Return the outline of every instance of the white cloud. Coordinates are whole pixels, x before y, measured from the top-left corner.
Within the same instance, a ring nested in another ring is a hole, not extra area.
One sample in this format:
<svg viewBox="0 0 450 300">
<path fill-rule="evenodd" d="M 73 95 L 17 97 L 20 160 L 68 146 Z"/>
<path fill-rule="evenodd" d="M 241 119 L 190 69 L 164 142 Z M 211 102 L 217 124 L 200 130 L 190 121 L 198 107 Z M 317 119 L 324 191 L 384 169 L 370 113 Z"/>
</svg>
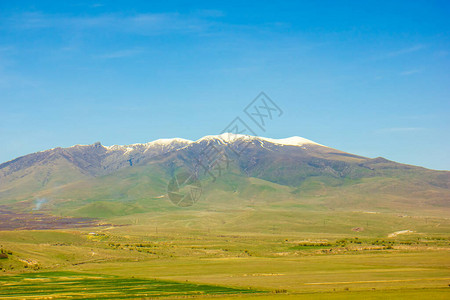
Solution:
<svg viewBox="0 0 450 300">
<path fill-rule="evenodd" d="M 400 73 L 400 75 L 405 76 L 407 76 L 419 73 L 422 71 L 415 69 L 411 70 L 407 70 Z"/>
</svg>

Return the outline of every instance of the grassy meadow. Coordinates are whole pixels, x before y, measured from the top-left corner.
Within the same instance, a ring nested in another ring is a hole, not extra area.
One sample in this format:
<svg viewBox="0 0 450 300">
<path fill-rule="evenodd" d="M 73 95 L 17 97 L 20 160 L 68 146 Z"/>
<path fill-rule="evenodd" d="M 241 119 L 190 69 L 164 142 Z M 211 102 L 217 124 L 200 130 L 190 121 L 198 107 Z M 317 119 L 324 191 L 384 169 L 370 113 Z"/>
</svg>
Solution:
<svg viewBox="0 0 450 300">
<path fill-rule="evenodd" d="M 179 297 L 238 299 L 353 299 L 401 298 L 422 299 L 427 298 L 444 299 L 450 295 L 450 246 L 449 241 L 450 223 L 448 219 L 373 212 L 317 211 L 300 209 L 288 210 L 277 208 L 270 210 L 247 209 L 218 211 L 208 210 L 203 211 L 188 208 L 166 212 L 150 212 L 106 219 L 112 226 L 50 230 L 21 230 L 0 232 L 0 245 L 7 257 L 0 259 L 0 298 L 33 299 L 46 297 L 91 299 Z"/>
</svg>

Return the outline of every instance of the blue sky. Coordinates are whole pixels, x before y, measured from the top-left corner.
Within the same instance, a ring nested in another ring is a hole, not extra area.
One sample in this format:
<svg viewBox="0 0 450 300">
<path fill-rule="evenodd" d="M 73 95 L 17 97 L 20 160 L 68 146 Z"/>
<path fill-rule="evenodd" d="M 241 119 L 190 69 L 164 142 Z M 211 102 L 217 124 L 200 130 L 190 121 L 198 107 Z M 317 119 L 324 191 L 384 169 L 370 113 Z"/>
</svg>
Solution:
<svg viewBox="0 0 450 300">
<path fill-rule="evenodd" d="M 66 147 L 75 144 L 90 144 L 100 140 L 105 145 L 145 142 L 160 138 L 181 137 L 194 140 L 206 135 L 220 133 L 235 116 L 245 116 L 243 109 L 261 91 L 266 92 L 285 113 L 271 121 L 265 133 L 255 128 L 257 135 L 280 138 L 298 135 L 341 150 L 371 157 L 382 156 L 396 161 L 438 169 L 450 169 L 450 17 L 450 1 L 146 1 L 82 1 L 74 4 L 63 1 L 0 1 L 0 161 L 6 161 L 25 154 L 59 146 Z"/>
</svg>

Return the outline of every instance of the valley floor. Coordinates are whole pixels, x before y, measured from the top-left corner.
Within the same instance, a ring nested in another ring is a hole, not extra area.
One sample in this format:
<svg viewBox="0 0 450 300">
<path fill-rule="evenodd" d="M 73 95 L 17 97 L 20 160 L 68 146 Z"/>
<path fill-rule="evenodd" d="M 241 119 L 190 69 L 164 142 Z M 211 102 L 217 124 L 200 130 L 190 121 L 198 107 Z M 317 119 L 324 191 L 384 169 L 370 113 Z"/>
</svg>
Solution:
<svg viewBox="0 0 450 300">
<path fill-rule="evenodd" d="M 335 220 L 352 220 L 346 212 L 339 217 L 328 216 L 320 225 L 330 227 L 311 230 L 283 230 L 283 225 L 276 222 L 265 228 L 247 227 L 241 229 L 222 227 L 191 225 L 201 221 L 184 216 L 178 224 L 174 219 L 163 222 L 152 215 L 140 215 L 137 222 L 124 219 L 107 220 L 114 224 L 129 223 L 134 225 L 51 230 L 34 230 L 0 231 L 0 244 L 2 251 L 0 262 L 0 298 L 10 299 L 65 298 L 95 299 L 152 298 L 156 297 L 173 298 L 185 297 L 231 299 L 396 299 L 448 299 L 450 295 L 450 248 L 448 231 L 449 221 L 445 218 L 429 220 L 371 216 L 370 224 L 383 224 L 375 218 L 391 218 L 385 227 L 373 225 L 371 230 L 356 226 L 345 226 Z M 202 212 L 202 221 L 209 217 Z M 320 219 L 312 213 L 310 218 Z"/>
</svg>

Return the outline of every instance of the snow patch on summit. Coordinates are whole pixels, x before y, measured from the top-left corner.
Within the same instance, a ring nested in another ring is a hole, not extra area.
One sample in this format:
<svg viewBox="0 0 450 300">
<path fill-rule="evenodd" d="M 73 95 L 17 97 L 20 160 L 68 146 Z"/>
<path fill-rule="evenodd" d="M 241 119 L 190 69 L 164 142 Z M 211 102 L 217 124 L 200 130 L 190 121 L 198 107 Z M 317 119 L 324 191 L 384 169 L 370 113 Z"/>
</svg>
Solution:
<svg viewBox="0 0 450 300">
<path fill-rule="evenodd" d="M 175 148 L 181 144 L 183 145 L 187 145 L 194 142 L 189 140 L 180 138 L 173 138 L 171 139 L 159 139 L 151 142 L 140 144 L 141 143 L 126 145 L 122 145 L 104 146 L 109 151 L 124 151 L 124 154 L 127 154 L 135 150 L 140 150 L 145 152 L 151 149 L 156 147 L 161 148 Z"/>
<path fill-rule="evenodd" d="M 196 141 L 197 142 L 212 140 L 218 140 L 222 142 L 228 143 L 232 143 L 238 140 L 240 141 L 244 140 L 249 141 L 255 140 L 264 141 L 275 144 L 290 146 L 302 146 L 306 144 L 324 146 L 313 141 L 297 136 L 281 139 L 277 139 L 262 137 L 230 133 L 223 133 L 219 135 L 210 135 L 203 137 Z"/>
<path fill-rule="evenodd" d="M 188 144 L 193 143 L 193 141 L 181 138 L 170 138 L 168 139 L 160 139 L 147 143 L 147 145 L 155 145 L 153 144 L 162 145 L 169 145 L 175 142 L 177 143 L 181 143 Z"/>
<path fill-rule="evenodd" d="M 302 146 L 306 144 L 310 144 L 324 146 L 313 141 L 297 136 L 294 136 L 292 137 L 281 139 L 276 139 L 261 137 L 260 139 L 273 143 L 282 145 L 297 146 Z"/>
<path fill-rule="evenodd" d="M 165 138 L 142 144 L 103 146 L 109 151 L 122 151 L 127 154 L 135 150 L 148 151 L 152 149 L 159 149 L 164 151 L 183 148 L 194 143 L 199 143 L 203 141 L 216 141 L 222 144 L 233 143 L 237 141 L 246 141 L 250 142 L 255 141 L 259 141 L 262 145 L 265 142 L 286 146 L 294 146 L 315 145 L 324 146 L 313 141 L 297 136 L 281 139 L 277 139 L 262 137 L 230 133 L 223 133 L 219 135 L 211 135 L 205 136 L 195 141 L 193 141 L 181 138 Z"/>
</svg>

